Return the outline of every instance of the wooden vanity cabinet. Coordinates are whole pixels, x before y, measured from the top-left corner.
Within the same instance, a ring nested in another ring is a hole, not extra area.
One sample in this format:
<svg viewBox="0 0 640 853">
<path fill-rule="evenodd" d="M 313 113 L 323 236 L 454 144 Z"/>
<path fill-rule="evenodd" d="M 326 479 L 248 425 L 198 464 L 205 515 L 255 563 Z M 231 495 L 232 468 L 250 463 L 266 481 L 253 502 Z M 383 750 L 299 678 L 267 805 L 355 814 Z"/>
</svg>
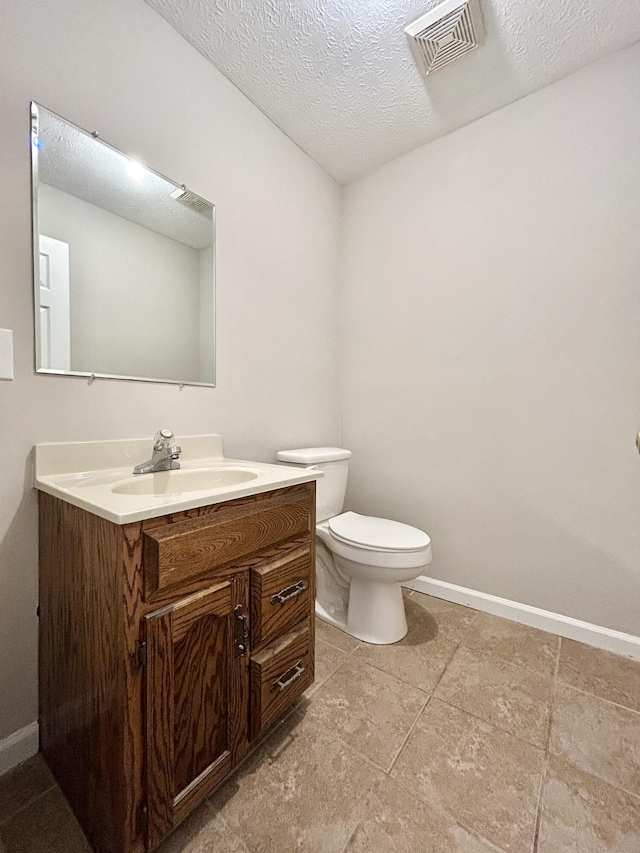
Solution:
<svg viewBox="0 0 640 853">
<path fill-rule="evenodd" d="M 315 483 L 311 482 L 250 497 L 120 526 L 40 492 L 40 745 L 44 756 L 94 849 L 100 853 L 131 853 L 153 848 L 241 762 L 259 736 L 293 704 L 314 679 L 315 521 Z"/>
</svg>

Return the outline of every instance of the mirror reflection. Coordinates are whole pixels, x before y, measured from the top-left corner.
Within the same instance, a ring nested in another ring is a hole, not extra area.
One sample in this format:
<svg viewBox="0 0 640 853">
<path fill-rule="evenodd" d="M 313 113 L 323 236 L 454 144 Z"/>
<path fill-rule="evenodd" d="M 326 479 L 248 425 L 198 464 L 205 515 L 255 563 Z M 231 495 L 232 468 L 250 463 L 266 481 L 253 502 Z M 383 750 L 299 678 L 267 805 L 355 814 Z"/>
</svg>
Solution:
<svg viewBox="0 0 640 853">
<path fill-rule="evenodd" d="M 38 372 L 79 374 L 196 384 L 214 384 L 214 206 L 181 185 L 172 182 L 95 137 L 33 103 L 31 137 L 33 177 L 34 266 L 36 365 Z"/>
</svg>

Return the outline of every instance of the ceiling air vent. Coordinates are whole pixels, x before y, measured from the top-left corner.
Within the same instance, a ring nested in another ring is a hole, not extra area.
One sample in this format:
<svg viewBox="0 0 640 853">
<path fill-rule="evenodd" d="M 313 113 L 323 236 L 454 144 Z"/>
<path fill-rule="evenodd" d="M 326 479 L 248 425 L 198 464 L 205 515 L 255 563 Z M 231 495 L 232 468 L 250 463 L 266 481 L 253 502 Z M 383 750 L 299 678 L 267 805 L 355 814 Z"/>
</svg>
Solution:
<svg viewBox="0 0 640 853">
<path fill-rule="evenodd" d="M 481 15 L 477 0 L 447 0 L 405 28 L 405 32 L 417 64 L 423 74 L 428 75 L 450 63 L 482 43 L 483 31 Z"/>
<path fill-rule="evenodd" d="M 201 213 L 205 213 L 209 211 L 211 207 L 210 203 L 206 201 L 192 192 L 184 188 L 178 188 L 171 193 L 171 197 L 182 204 Z"/>
</svg>

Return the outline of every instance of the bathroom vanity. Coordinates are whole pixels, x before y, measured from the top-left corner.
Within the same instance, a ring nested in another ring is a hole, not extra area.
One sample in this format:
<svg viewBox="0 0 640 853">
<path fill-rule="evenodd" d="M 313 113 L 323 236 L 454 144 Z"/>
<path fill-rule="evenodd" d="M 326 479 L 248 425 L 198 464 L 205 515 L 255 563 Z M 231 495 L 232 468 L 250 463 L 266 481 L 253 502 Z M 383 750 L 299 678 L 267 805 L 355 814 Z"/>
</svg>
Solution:
<svg viewBox="0 0 640 853">
<path fill-rule="evenodd" d="M 40 530 L 40 747 L 94 849 L 103 853 L 128 853 L 155 848 L 198 803 L 228 776 L 268 729 L 301 695 L 314 679 L 315 480 L 320 473 L 225 460 L 217 436 L 182 440 L 186 459 L 194 448 L 203 455 L 180 470 L 132 478 L 130 461 L 141 461 L 150 442 L 95 442 L 73 445 L 41 445 L 36 448 L 36 486 L 39 490 Z M 237 484 L 227 472 L 244 470 L 256 475 Z M 91 469 L 86 463 L 91 454 L 101 458 Z M 221 486 L 211 485 L 222 470 Z"/>
</svg>

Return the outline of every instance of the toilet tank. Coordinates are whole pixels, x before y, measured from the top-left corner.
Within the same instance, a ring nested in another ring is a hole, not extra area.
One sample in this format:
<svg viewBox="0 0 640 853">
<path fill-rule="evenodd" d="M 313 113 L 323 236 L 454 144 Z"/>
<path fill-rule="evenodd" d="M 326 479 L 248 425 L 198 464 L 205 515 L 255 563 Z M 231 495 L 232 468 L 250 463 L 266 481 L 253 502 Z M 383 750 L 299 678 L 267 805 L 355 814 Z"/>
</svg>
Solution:
<svg viewBox="0 0 640 853">
<path fill-rule="evenodd" d="M 341 513 L 343 508 L 347 482 L 349 462 L 352 453 L 348 450 L 332 447 L 315 447 L 283 451 L 279 451 L 276 456 L 279 463 L 305 468 L 312 467 L 319 469 L 324 473 L 324 477 L 316 481 L 316 522 L 323 521 Z"/>
</svg>

